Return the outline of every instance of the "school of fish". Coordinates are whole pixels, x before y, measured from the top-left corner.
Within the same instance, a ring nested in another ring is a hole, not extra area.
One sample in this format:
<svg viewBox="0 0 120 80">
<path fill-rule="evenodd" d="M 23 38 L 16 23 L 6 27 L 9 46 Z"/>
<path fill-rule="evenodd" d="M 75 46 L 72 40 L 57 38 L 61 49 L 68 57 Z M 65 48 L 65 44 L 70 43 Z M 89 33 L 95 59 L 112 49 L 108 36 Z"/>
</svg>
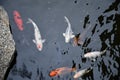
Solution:
<svg viewBox="0 0 120 80">
<path fill-rule="evenodd" d="M 81 78 L 83 76 L 87 73 L 88 73 L 93 70 L 93 67 L 89 67 L 81 70 L 79 71 L 78 72 L 75 66 L 71 68 L 67 67 L 62 67 L 51 70 L 49 74 L 50 77 L 61 76 L 61 75 L 65 76 L 64 75 L 69 73 L 74 72 L 74 76 L 72 77 L 75 79 Z M 68 25 L 66 29 L 65 33 L 63 33 L 63 35 L 65 39 L 65 43 L 69 43 L 72 38 L 73 40 L 73 46 L 77 46 L 82 45 L 85 43 L 80 39 L 84 37 L 87 32 L 91 27 L 91 25 L 82 33 L 80 34 L 79 32 L 77 35 L 73 35 L 73 33 L 69 19 L 65 16 L 64 17 L 65 21 L 67 24 Z M 43 43 L 47 40 L 43 39 L 42 38 L 39 28 L 35 22 L 30 18 L 29 17 L 27 23 L 31 23 L 33 26 L 34 31 L 34 35 L 35 39 L 33 39 L 33 44 L 34 42 L 36 46 L 39 51 L 42 51 L 43 47 Z M 20 31 L 23 31 L 24 29 L 23 25 L 23 21 L 20 14 L 17 10 L 14 10 L 13 13 L 13 15 L 15 23 Z M 83 57 L 86 58 L 88 58 L 94 61 L 96 60 L 94 59 L 100 56 L 105 53 L 107 49 L 106 49 L 102 51 L 97 51 L 89 52 L 85 53 Z"/>
</svg>

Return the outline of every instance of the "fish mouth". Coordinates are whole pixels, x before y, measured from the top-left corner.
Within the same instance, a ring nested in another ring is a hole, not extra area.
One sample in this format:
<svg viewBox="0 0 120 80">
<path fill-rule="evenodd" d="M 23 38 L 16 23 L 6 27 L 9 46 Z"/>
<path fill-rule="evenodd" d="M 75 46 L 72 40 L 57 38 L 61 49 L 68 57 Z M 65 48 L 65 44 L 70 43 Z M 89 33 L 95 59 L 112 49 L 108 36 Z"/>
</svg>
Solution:
<svg viewBox="0 0 120 80">
<path fill-rule="evenodd" d="M 70 41 L 65 41 L 67 43 Z"/>
<path fill-rule="evenodd" d="M 65 39 L 65 41 L 67 44 L 70 40 L 69 39 Z"/>
<path fill-rule="evenodd" d="M 39 51 L 42 51 L 42 47 L 37 47 Z"/>
<path fill-rule="evenodd" d="M 39 51 L 42 51 L 42 48 L 38 48 Z"/>
<path fill-rule="evenodd" d="M 57 75 L 57 72 L 55 71 L 53 71 L 48 74 L 50 75 L 48 76 L 53 77 Z"/>
</svg>

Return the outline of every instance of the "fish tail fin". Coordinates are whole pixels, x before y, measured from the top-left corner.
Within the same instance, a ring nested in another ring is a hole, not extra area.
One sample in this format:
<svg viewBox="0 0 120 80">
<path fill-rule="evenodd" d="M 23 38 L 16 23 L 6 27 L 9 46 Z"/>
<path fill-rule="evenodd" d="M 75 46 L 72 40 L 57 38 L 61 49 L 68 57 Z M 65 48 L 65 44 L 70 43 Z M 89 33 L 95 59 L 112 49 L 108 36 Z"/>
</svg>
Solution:
<svg viewBox="0 0 120 80">
<path fill-rule="evenodd" d="M 29 20 L 25 23 L 32 23 L 32 19 L 30 18 L 27 19 Z"/>
<path fill-rule="evenodd" d="M 93 68 L 94 67 L 89 67 L 86 71 L 86 73 L 89 73 Z"/>
<path fill-rule="evenodd" d="M 107 48 L 103 50 L 102 53 L 103 55 L 107 50 L 109 48 Z"/>
<path fill-rule="evenodd" d="M 93 68 L 94 67 L 89 67 L 88 69 L 90 72 Z"/>
<path fill-rule="evenodd" d="M 71 25 L 69 20 L 65 15 L 64 17 L 68 25 L 68 27 L 71 27 Z"/>
<path fill-rule="evenodd" d="M 72 71 L 75 72 L 76 72 L 76 65 L 75 63 L 72 67 Z"/>
</svg>

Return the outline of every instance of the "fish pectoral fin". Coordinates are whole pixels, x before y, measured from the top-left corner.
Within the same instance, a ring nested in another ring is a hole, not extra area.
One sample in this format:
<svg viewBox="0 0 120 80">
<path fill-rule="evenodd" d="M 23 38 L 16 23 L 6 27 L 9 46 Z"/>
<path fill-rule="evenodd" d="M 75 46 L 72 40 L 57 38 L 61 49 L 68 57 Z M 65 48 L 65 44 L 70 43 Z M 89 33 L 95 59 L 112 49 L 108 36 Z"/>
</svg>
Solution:
<svg viewBox="0 0 120 80">
<path fill-rule="evenodd" d="M 76 36 L 74 35 L 69 36 L 72 38 L 73 38 Z"/>
<path fill-rule="evenodd" d="M 45 39 L 43 39 L 42 42 L 43 43 L 47 40 Z"/>
<path fill-rule="evenodd" d="M 65 37 L 65 33 L 63 33 L 64 38 Z"/>
<path fill-rule="evenodd" d="M 33 40 L 33 41 L 36 45 L 36 40 L 34 39 Z"/>
</svg>

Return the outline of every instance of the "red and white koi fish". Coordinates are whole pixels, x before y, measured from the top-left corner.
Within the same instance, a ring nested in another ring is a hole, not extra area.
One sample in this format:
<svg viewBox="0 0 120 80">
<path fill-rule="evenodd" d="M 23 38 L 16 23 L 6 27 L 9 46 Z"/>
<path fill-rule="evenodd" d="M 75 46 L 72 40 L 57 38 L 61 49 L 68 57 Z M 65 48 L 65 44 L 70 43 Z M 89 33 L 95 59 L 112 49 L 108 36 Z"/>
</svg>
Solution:
<svg viewBox="0 0 120 80">
<path fill-rule="evenodd" d="M 70 40 L 71 39 L 75 36 L 75 34 L 74 36 L 72 31 L 70 22 L 66 16 L 64 16 L 65 19 L 68 24 L 68 26 L 65 33 L 63 33 L 63 36 L 65 37 L 65 41 L 67 44 Z"/>
<path fill-rule="evenodd" d="M 95 58 L 105 53 L 107 49 L 106 49 L 102 51 L 99 51 L 89 52 L 84 55 L 85 58 L 89 58 L 94 60 L 95 62 Z"/>
<path fill-rule="evenodd" d="M 75 36 L 73 42 L 73 46 L 82 45 L 83 45 L 83 43 L 82 39 L 90 28 L 92 26 L 90 25 L 84 32 L 80 34 L 80 33 Z"/>
<path fill-rule="evenodd" d="M 45 42 L 45 39 L 42 39 L 40 32 L 36 24 L 32 19 L 28 18 L 28 22 L 26 23 L 32 23 L 34 27 L 34 33 L 35 39 L 33 39 L 33 41 L 36 45 L 38 50 L 41 51 L 43 47 L 43 43 Z"/>
<path fill-rule="evenodd" d="M 75 73 L 76 74 L 72 77 L 75 79 L 76 79 L 83 76 L 84 75 L 88 73 L 92 70 L 92 67 L 88 68 L 87 68 L 79 71 Z"/>
<path fill-rule="evenodd" d="M 64 75 L 68 73 L 72 72 L 76 70 L 76 67 L 71 68 L 65 67 L 60 67 L 62 68 L 58 68 L 54 70 L 50 71 L 49 76 L 52 77 Z"/>
<path fill-rule="evenodd" d="M 13 11 L 14 19 L 14 20 L 20 31 L 23 31 L 23 22 L 19 12 L 15 10 Z"/>
</svg>

